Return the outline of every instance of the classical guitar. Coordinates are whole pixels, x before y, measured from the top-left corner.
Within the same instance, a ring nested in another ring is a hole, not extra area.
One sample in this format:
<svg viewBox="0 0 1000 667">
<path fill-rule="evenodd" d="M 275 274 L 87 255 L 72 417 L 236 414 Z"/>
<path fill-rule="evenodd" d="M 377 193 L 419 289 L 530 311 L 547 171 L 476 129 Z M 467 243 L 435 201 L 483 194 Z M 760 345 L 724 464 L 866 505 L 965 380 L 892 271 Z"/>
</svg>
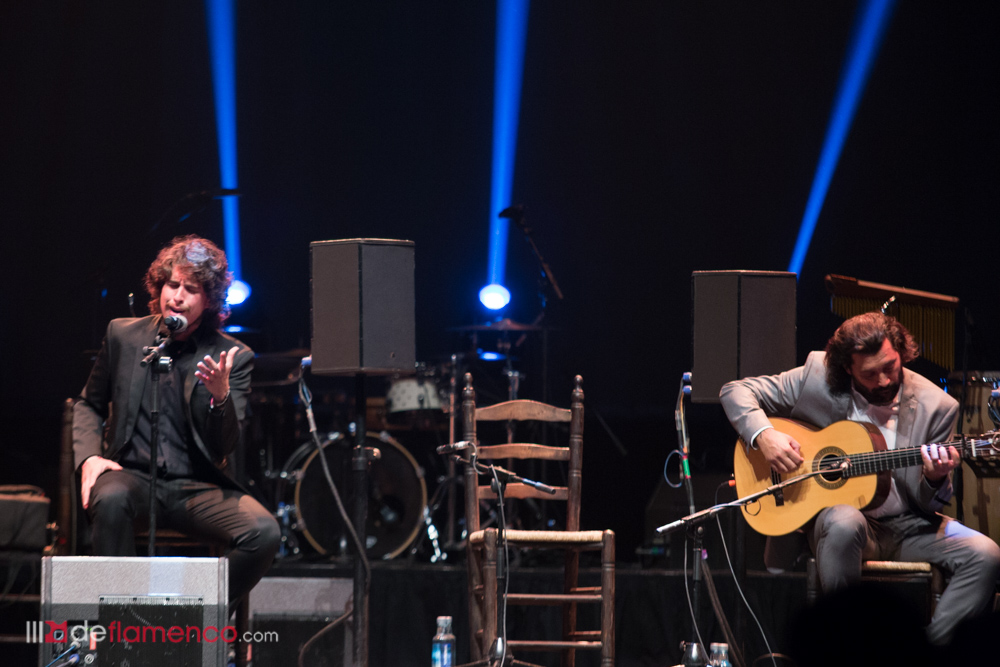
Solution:
<svg viewBox="0 0 1000 667">
<path fill-rule="evenodd" d="M 768 495 L 743 508 L 743 515 L 754 530 L 765 535 L 783 535 L 798 529 L 824 508 L 839 504 L 847 504 L 862 509 L 874 509 L 883 503 L 889 493 L 891 469 L 923 464 L 919 446 L 888 450 L 877 426 L 863 422 L 841 421 L 822 429 L 788 419 L 772 418 L 771 422 L 777 430 L 792 436 L 800 445 L 804 461 L 798 469 L 790 473 L 780 474 L 773 471 L 761 452 L 747 448 L 741 439 L 737 442 L 734 458 L 734 474 L 738 496 L 742 498 L 762 491 L 787 479 L 811 472 L 828 471 L 784 488 L 777 495 Z M 939 444 L 955 446 L 963 458 L 1000 456 L 1000 434 L 993 432 L 974 440 L 957 441 Z"/>
</svg>

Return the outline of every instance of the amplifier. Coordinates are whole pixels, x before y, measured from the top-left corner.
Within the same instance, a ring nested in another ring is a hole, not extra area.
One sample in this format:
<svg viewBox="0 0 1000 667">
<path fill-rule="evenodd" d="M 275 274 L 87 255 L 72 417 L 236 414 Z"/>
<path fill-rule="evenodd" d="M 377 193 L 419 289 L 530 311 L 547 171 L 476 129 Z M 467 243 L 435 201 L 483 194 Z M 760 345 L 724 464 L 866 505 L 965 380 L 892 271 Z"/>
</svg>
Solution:
<svg viewBox="0 0 1000 667">
<path fill-rule="evenodd" d="M 229 643 L 236 640 L 236 630 L 228 620 L 228 560 L 224 558 L 132 557 L 75 557 L 46 557 L 42 559 L 41 618 L 38 623 L 28 623 L 27 641 L 40 644 L 39 667 L 44 667 L 77 644 L 80 663 L 91 667 L 108 667 L 128 664 L 152 667 L 184 665 L 188 667 L 224 667 Z"/>
</svg>

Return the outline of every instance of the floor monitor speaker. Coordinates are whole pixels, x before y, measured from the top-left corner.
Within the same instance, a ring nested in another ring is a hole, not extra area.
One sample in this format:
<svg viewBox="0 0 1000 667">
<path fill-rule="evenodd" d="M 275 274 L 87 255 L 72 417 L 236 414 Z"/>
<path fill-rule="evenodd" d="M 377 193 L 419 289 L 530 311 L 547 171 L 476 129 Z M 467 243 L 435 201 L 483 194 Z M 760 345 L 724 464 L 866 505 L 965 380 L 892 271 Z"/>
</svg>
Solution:
<svg viewBox="0 0 1000 667">
<path fill-rule="evenodd" d="M 41 620 L 27 627 L 28 641 L 40 644 L 39 667 L 45 667 L 76 643 L 79 664 L 95 667 L 141 664 L 145 667 L 224 667 L 229 644 L 237 638 L 228 617 L 228 560 L 224 558 L 132 557 L 72 557 L 46 557 L 42 559 Z"/>
</svg>

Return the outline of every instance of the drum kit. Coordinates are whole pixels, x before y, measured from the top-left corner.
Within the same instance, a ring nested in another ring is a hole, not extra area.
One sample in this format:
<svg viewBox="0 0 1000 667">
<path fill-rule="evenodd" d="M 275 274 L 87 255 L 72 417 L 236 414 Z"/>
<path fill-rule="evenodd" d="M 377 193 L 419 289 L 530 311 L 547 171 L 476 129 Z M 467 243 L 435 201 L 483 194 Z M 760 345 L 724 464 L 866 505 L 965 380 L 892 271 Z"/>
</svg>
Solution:
<svg viewBox="0 0 1000 667">
<path fill-rule="evenodd" d="M 414 375 L 389 378 L 382 396 L 375 392 L 367 398 L 366 443 L 380 451 L 380 457 L 371 464 L 365 543 L 369 559 L 392 559 L 407 553 L 412 558 L 424 556 L 433 562 L 447 559 L 448 552 L 463 546 L 455 507 L 461 507 L 461 471 L 455 471 L 455 461 L 434 455 L 434 447 L 460 439 L 460 379 L 466 370 L 473 370 L 479 377 L 500 376 L 506 386 L 506 399 L 517 398 L 522 374 L 514 369 L 512 353 L 530 332 L 542 331 L 542 326 L 506 320 L 451 329 L 469 337 L 473 349 L 437 363 L 418 363 Z M 320 450 L 307 436 L 298 398 L 288 395 L 288 389 L 302 382 L 310 364 L 307 350 L 295 350 L 285 353 L 258 355 L 252 383 L 249 440 L 258 457 L 245 457 L 244 482 L 256 491 L 257 498 L 271 508 L 282 527 L 281 558 L 335 559 L 349 556 L 348 532 L 336 510 L 319 456 L 323 456 L 342 497 L 349 488 L 351 451 L 356 439 L 349 391 L 333 378 L 309 377 L 317 398 L 313 402 L 322 433 Z M 496 334 L 496 352 L 479 349 L 479 337 Z M 433 494 L 428 497 L 427 469 L 439 474 L 432 475 Z"/>
</svg>

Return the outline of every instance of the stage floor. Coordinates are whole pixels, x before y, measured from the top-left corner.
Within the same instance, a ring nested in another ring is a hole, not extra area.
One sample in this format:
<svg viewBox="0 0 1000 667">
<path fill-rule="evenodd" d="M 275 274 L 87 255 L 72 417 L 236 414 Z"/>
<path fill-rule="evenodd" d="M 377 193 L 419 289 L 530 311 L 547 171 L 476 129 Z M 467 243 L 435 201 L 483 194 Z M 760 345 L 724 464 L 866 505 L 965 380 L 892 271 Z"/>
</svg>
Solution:
<svg viewBox="0 0 1000 667">
<path fill-rule="evenodd" d="M 466 594 L 466 571 L 464 565 L 419 564 L 400 561 L 384 561 L 372 563 L 369 632 L 369 664 L 375 666 L 422 666 L 428 664 L 437 615 L 452 615 L 459 663 L 469 660 L 469 633 Z M 693 639 L 682 570 L 646 568 L 624 563 L 616 571 L 616 664 L 622 667 L 675 665 L 681 661 L 680 642 Z M 782 652 L 786 642 L 786 628 L 805 602 L 805 574 L 793 573 L 775 576 L 764 572 L 748 572 L 744 592 L 764 628 L 773 651 Z M 744 647 L 748 662 L 767 652 L 763 639 L 736 593 L 729 570 L 712 572 L 723 609 Z M 507 618 L 509 636 L 553 636 L 559 632 L 560 622 L 557 610 L 537 607 L 512 607 Z M 292 590 L 295 578 L 352 578 L 352 569 L 334 564 L 278 563 L 267 576 L 285 581 Z M 511 591 L 555 591 L 561 584 L 562 573 L 558 567 L 512 567 Z M 704 642 L 726 641 L 713 615 L 707 593 L 701 593 L 701 631 Z M 579 626 L 593 629 L 599 628 L 596 605 L 580 608 Z M 598 665 L 597 652 L 578 652 L 578 666 Z M 558 664 L 556 655 L 535 654 L 522 657 L 541 664 Z M 581 570 L 581 582 L 595 584 L 600 572 L 594 567 Z M 310 665 L 339 664 L 319 655 L 311 657 Z"/>
</svg>

